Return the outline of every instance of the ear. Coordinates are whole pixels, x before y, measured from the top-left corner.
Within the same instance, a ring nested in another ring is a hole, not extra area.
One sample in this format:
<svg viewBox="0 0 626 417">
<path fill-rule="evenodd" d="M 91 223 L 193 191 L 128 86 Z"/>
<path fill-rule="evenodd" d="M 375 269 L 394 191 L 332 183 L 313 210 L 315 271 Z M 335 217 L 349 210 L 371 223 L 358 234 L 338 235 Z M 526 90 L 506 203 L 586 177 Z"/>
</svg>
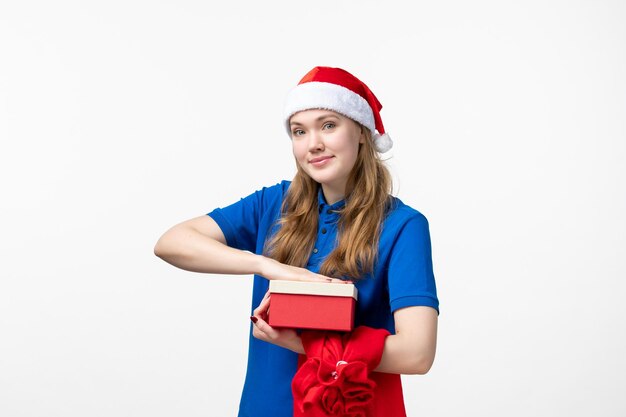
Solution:
<svg viewBox="0 0 626 417">
<path fill-rule="evenodd" d="M 365 131 L 366 127 L 365 129 L 361 124 L 360 126 L 360 130 L 359 143 L 361 144 L 365 143 L 366 139 L 366 135 Z"/>
</svg>

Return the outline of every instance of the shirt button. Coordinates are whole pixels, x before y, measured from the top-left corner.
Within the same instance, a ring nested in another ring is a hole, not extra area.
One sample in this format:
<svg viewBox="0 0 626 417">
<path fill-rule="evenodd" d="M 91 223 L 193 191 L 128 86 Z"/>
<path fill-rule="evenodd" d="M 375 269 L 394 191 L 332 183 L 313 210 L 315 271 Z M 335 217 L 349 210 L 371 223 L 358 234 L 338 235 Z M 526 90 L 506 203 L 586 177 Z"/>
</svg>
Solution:
<svg viewBox="0 0 626 417">
<path fill-rule="evenodd" d="M 326 234 L 327 231 L 326 228 L 322 228 L 321 231 L 322 234 Z"/>
<path fill-rule="evenodd" d="M 316 253 L 314 254 L 318 253 L 318 249 L 316 248 L 314 248 L 313 251 L 313 253 Z"/>
<path fill-rule="evenodd" d="M 332 211 L 333 210 L 329 209 L 325 212 L 328 214 L 332 214 Z"/>
</svg>

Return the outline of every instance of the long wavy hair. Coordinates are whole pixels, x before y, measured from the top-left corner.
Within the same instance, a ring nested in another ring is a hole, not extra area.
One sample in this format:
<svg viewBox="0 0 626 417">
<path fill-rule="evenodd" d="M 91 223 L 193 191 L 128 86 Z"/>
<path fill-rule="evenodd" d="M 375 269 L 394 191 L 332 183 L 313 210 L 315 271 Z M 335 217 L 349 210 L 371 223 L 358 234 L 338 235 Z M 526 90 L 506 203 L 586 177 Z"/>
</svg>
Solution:
<svg viewBox="0 0 626 417">
<path fill-rule="evenodd" d="M 373 271 L 377 257 L 378 243 L 384 218 L 391 200 L 392 178 L 387 168 L 374 148 L 370 130 L 360 125 L 362 134 L 366 136 L 364 143 L 360 144 L 356 161 L 347 181 L 345 198 L 346 204 L 339 212 L 337 244 L 321 265 L 320 274 L 331 277 L 356 280 Z M 320 185 L 301 169 L 296 161 L 297 171 L 283 202 L 277 230 L 267 241 L 265 247 L 265 254 L 282 263 L 305 268 L 316 241 L 318 222 L 318 191 Z"/>
</svg>

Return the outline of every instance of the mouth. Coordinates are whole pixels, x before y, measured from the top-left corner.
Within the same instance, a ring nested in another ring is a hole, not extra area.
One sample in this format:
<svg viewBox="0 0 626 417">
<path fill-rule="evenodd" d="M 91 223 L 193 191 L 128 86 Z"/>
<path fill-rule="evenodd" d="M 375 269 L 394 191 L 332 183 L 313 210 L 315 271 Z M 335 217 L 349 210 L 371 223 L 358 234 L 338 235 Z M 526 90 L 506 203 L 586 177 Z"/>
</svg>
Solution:
<svg viewBox="0 0 626 417">
<path fill-rule="evenodd" d="M 321 157 L 314 158 L 310 160 L 309 159 L 309 163 L 315 166 L 322 166 L 326 164 L 329 160 L 333 158 L 333 156 L 323 156 Z"/>
</svg>

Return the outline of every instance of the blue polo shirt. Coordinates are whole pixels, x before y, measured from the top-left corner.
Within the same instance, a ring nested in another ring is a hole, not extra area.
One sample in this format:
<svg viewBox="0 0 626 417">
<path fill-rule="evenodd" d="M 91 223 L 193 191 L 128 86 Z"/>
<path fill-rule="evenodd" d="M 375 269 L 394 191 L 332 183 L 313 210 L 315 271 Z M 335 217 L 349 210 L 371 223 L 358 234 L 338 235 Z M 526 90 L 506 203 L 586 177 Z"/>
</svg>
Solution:
<svg viewBox="0 0 626 417">
<path fill-rule="evenodd" d="M 401 308 L 411 306 L 429 306 L 439 311 L 432 262 L 430 237 L 427 219 L 420 213 L 394 197 L 392 206 L 384 221 L 379 242 L 378 257 L 373 273 L 354 283 L 359 291 L 355 317 L 355 325 L 365 325 L 376 328 L 386 328 L 391 334 L 395 333 L 393 312 Z M 293 417 L 292 402 L 291 381 L 297 369 L 297 354 L 288 350 L 254 338 L 250 327 L 250 334 L 247 372 L 238 417 Z M 265 241 L 273 229 L 279 216 L 282 202 L 290 184 L 288 180 L 272 186 L 263 188 L 229 206 L 216 209 L 208 213 L 220 227 L 229 246 L 258 254 L 262 253 Z M 318 232 L 315 247 L 306 268 L 317 273 L 323 261 L 336 245 L 338 211 L 346 202 L 341 201 L 331 205 L 327 204 L 320 188 Z M 250 314 L 260 303 L 269 286 L 269 280 L 255 274 Z"/>
</svg>

